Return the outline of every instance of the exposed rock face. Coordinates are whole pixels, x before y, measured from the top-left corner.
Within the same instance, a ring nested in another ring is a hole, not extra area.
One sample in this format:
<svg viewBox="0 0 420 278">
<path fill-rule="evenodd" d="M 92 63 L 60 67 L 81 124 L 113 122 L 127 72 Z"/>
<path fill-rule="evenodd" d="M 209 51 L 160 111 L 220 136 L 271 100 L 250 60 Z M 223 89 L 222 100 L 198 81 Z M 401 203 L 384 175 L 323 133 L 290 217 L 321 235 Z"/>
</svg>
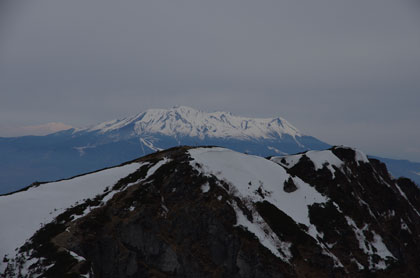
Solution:
<svg viewBox="0 0 420 278">
<path fill-rule="evenodd" d="M 297 190 L 297 186 L 296 186 L 291 178 L 289 178 L 284 184 L 284 188 L 283 188 L 285 192 L 289 193 L 293 192 Z"/>
<path fill-rule="evenodd" d="M 153 154 L 138 160 L 141 166 L 137 171 L 122 179 L 111 188 L 70 208 L 39 230 L 20 250 L 16 257 L 7 261 L 8 265 L 4 277 L 73 277 L 419 277 L 420 272 L 420 190 L 408 179 L 392 180 L 383 164 L 376 160 L 369 160 L 361 153 L 352 149 L 340 148 L 285 157 L 274 157 L 270 160 L 238 153 L 222 148 L 193 148 L 181 147 Z"/>
</svg>

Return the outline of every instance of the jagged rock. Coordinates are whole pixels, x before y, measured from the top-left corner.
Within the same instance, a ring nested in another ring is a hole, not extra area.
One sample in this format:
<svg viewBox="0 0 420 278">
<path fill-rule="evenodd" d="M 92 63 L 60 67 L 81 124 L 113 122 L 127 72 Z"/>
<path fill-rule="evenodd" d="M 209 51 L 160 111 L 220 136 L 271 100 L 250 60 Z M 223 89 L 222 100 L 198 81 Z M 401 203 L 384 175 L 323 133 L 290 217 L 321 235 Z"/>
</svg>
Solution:
<svg viewBox="0 0 420 278">
<path fill-rule="evenodd" d="M 293 192 L 297 190 L 297 188 L 292 179 L 290 177 L 288 180 L 284 182 L 284 186 L 283 188 L 285 192 L 289 193 Z"/>
</svg>

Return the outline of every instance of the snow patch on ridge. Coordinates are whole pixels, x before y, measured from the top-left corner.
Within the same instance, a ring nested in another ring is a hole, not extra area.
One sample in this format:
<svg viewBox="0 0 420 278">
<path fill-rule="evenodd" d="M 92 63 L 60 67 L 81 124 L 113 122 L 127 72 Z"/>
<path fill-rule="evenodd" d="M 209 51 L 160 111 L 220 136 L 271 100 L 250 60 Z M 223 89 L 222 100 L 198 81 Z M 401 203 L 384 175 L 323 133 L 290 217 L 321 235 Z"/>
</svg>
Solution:
<svg viewBox="0 0 420 278">
<path fill-rule="evenodd" d="M 357 149 L 343 145 L 340 145 L 339 148 L 344 149 L 353 150 L 355 152 L 355 156 L 354 158 L 357 165 L 360 165 L 359 162 L 367 163 L 371 163 L 370 162 L 366 154 L 358 149 Z"/>
<path fill-rule="evenodd" d="M 359 166 L 359 162 L 367 163 L 371 163 L 370 162 L 368 158 L 365 153 L 364 153 L 357 149 L 353 149 L 355 152 L 355 159 Z"/>
<path fill-rule="evenodd" d="M 343 161 L 340 160 L 333 152 L 329 150 L 324 150 L 326 151 L 309 151 L 304 154 L 314 163 L 315 169 L 315 170 L 319 170 L 323 168 L 325 164 L 326 166 L 329 170 L 330 170 L 334 177 L 335 172 L 335 169 L 331 166 L 337 166 L 335 167 L 339 168 L 343 165 Z"/>
<path fill-rule="evenodd" d="M 300 160 L 304 156 L 308 157 L 313 163 L 316 170 L 320 170 L 325 166 L 329 169 L 334 179 L 336 170 L 333 166 L 337 168 L 341 168 L 345 163 L 339 159 L 331 150 L 324 150 L 322 151 L 309 151 L 302 154 L 278 157 L 272 157 L 271 160 L 276 163 L 281 165 L 289 169 L 295 166 Z"/>
<path fill-rule="evenodd" d="M 298 163 L 302 156 L 302 154 L 297 154 L 299 155 L 291 155 L 275 157 L 272 157 L 270 160 L 276 163 L 281 165 L 286 168 L 289 169 L 293 167 Z"/>
</svg>

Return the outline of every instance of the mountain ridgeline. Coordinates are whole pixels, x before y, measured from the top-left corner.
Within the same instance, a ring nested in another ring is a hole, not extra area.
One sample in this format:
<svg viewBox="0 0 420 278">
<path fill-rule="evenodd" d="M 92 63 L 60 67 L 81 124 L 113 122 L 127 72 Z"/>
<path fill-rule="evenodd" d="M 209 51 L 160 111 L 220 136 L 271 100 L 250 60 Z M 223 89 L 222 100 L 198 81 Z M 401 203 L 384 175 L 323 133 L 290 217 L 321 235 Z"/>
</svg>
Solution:
<svg viewBox="0 0 420 278">
<path fill-rule="evenodd" d="M 336 146 L 324 151 L 311 151 L 295 155 L 264 158 L 217 147 L 178 147 L 158 152 L 116 167 L 58 182 L 33 185 L 23 191 L 0 197 L 0 223 L 7 223 L 0 231 L 0 256 L 4 258 L 0 269 L 5 277 L 266 277 L 420 277 L 420 189 L 407 178 L 394 179 L 389 175 L 385 165 L 376 159 L 368 159 L 361 151 Z M 20 206 L 12 207 L 19 200 Z"/>
<path fill-rule="evenodd" d="M 215 145 L 229 148 L 235 150 L 263 156 L 288 154 L 311 150 L 327 149 L 329 145 L 313 137 L 302 135 L 298 130 L 285 120 L 281 118 L 260 119 L 240 117 L 224 112 L 205 113 L 188 107 L 180 107 L 169 109 L 151 109 L 134 116 L 102 123 L 87 129 L 72 129 L 45 136 L 29 136 L 13 138 L 0 138 L 0 194 L 15 191 L 36 181 L 55 180 L 69 177 L 107 167 L 118 165 L 122 163 L 156 151 L 182 145 L 198 146 L 207 145 Z"/>
<path fill-rule="evenodd" d="M 160 150 L 182 145 L 197 146 L 219 146 L 229 148 L 240 152 L 263 156 L 268 156 L 293 154 L 309 150 L 324 150 L 331 146 L 311 136 L 304 135 L 296 128 L 282 118 L 268 118 L 264 119 L 239 117 L 226 112 L 219 112 L 207 113 L 190 108 L 181 106 L 169 109 L 151 109 L 131 117 L 102 123 L 86 129 L 73 129 L 44 136 L 29 136 L 13 138 L 0 138 L 0 194 L 7 193 L 18 190 L 36 181 L 57 180 L 108 167 L 114 166 L 147 154 Z M 390 172 L 396 177 L 407 177 L 420 184 L 420 164 L 406 161 L 378 158 L 386 163 Z"/>
</svg>

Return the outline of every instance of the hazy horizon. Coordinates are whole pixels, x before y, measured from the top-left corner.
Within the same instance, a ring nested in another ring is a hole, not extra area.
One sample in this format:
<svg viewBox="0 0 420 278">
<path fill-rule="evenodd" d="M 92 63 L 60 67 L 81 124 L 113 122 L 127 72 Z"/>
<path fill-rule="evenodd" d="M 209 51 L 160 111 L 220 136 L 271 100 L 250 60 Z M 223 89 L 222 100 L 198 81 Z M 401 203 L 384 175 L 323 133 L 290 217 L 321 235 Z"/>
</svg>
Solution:
<svg viewBox="0 0 420 278">
<path fill-rule="evenodd" d="M 45 0 L 33 1 L 6 1 L 0 3 L 0 136 L 35 133 L 41 134 L 69 126 L 84 127 L 101 122 L 132 115 L 151 108 L 169 108 L 175 105 L 184 105 L 208 112 L 219 110 L 249 117 L 283 117 L 304 133 L 334 145 L 346 145 L 356 147 L 369 154 L 416 161 L 420 161 L 420 130 L 418 122 L 420 118 L 420 54 L 420 4 L 413 0 L 331 1 L 218 1 L 143 1 L 139 2 L 98 0 L 84 1 Z"/>
</svg>

